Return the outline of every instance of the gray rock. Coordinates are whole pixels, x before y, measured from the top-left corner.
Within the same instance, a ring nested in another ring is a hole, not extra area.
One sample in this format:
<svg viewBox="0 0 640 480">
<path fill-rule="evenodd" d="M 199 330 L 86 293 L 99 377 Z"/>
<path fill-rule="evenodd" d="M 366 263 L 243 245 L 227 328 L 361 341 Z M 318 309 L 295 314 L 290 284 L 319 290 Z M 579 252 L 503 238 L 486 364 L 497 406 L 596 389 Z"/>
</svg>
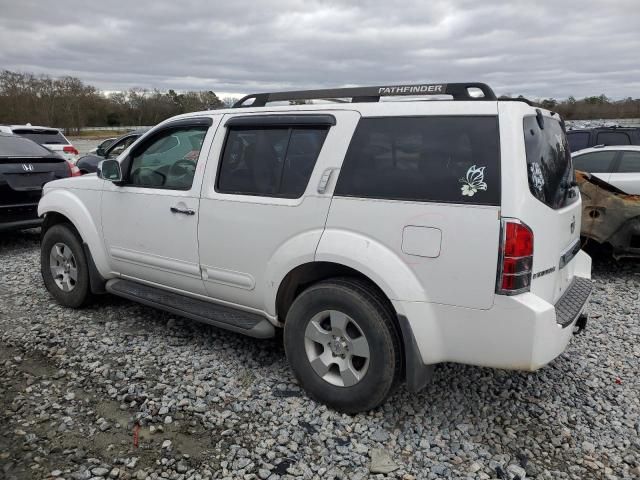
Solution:
<svg viewBox="0 0 640 480">
<path fill-rule="evenodd" d="M 393 472 L 399 468 L 392 460 L 390 454 L 385 450 L 377 448 L 372 449 L 370 454 L 371 458 L 370 466 L 369 471 L 372 473 L 380 473 L 385 474 Z"/>
</svg>

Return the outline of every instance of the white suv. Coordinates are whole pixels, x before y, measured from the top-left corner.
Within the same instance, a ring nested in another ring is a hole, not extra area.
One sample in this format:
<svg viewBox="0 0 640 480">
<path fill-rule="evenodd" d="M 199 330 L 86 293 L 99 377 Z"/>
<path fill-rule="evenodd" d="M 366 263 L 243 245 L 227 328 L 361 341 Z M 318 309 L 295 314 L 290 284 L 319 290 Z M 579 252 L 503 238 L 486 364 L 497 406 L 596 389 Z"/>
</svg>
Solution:
<svg viewBox="0 0 640 480">
<path fill-rule="evenodd" d="M 35 126 L 29 124 L 24 125 L 0 125 L 0 132 L 9 133 L 25 137 L 35 142 L 56 153 L 73 164 L 79 159 L 79 152 L 63 134 L 59 129 L 49 127 Z"/>
<path fill-rule="evenodd" d="M 231 109 L 188 114 L 171 118 L 146 133 L 116 160 L 103 160 L 97 174 L 48 183 L 38 211 L 43 216 L 42 275 L 50 294 L 63 305 L 80 308 L 93 294 L 105 291 L 197 320 L 256 337 L 270 337 L 283 327 L 285 350 L 296 378 L 311 396 L 343 412 L 363 411 L 379 405 L 402 379 L 413 392 L 424 386 L 437 362 L 456 362 L 500 368 L 536 370 L 562 354 L 575 328 L 585 325 L 584 308 L 591 290 L 591 260 L 579 247 L 581 197 L 576 186 L 563 123 L 558 116 L 520 101 L 499 101 L 487 85 L 474 83 L 373 87 L 248 95 Z M 445 94 L 454 101 L 419 101 L 420 96 Z M 386 96 L 413 96 L 409 101 L 379 101 Z"/>
</svg>

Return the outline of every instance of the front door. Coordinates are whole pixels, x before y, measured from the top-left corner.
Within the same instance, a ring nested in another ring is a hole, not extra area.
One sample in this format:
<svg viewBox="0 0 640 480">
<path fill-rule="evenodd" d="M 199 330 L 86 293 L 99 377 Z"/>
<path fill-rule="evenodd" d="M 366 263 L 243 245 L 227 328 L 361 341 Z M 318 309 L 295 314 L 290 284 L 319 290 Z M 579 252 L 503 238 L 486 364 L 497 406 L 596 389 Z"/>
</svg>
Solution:
<svg viewBox="0 0 640 480">
<path fill-rule="evenodd" d="M 204 287 L 200 275 L 197 238 L 197 228 L 199 216 L 199 196 L 205 160 L 219 117 L 180 120 L 153 132 L 137 145 L 121 162 L 123 170 L 123 181 L 121 186 L 106 182 L 102 200 L 102 221 L 104 240 L 109 256 L 112 270 L 123 277 L 194 294 L 204 294 Z"/>
</svg>

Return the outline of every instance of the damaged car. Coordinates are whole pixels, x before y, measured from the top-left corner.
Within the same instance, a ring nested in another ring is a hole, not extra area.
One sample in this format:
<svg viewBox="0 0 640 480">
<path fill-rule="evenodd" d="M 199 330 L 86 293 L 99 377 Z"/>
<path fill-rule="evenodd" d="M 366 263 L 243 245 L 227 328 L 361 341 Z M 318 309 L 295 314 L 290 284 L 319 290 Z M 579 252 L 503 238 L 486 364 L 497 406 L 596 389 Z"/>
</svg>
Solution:
<svg viewBox="0 0 640 480">
<path fill-rule="evenodd" d="M 576 179 L 580 188 L 583 203 L 581 235 L 584 239 L 592 240 L 600 244 L 611 246 L 613 257 L 617 259 L 628 257 L 640 258 L 640 195 L 629 194 L 593 174 L 577 170 Z"/>
</svg>

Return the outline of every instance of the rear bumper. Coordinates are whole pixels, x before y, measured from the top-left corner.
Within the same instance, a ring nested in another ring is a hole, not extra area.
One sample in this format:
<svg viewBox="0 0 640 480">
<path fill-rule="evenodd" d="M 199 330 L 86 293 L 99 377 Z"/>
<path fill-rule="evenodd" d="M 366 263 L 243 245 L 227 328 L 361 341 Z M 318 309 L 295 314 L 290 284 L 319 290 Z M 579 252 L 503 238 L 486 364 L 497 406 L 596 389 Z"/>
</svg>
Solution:
<svg viewBox="0 0 640 480">
<path fill-rule="evenodd" d="M 38 217 L 37 209 L 38 203 L 33 204 L 5 205 L 0 205 L 0 231 L 4 231 L 17 230 L 37 227 L 41 225 L 42 219 Z"/>
<path fill-rule="evenodd" d="M 590 273 L 592 260 L 581 250 L 572 262 L 576 262 L 574 269 L 575 275 L 571 287 L 554 306 L 531 292 L 515 296 L 496 295 L 492 308 L 485 310 L 473 309 L 419 302 L 394 302 L 397 311 L 406 318 L 423 363 L 427 365 L 443 362 L 453 362 L 490 367 L 533 371 L 549 363 L 564 351 L 573 333 L 573 327 L 585 309 L 591 290 Z"/>
</svg>

